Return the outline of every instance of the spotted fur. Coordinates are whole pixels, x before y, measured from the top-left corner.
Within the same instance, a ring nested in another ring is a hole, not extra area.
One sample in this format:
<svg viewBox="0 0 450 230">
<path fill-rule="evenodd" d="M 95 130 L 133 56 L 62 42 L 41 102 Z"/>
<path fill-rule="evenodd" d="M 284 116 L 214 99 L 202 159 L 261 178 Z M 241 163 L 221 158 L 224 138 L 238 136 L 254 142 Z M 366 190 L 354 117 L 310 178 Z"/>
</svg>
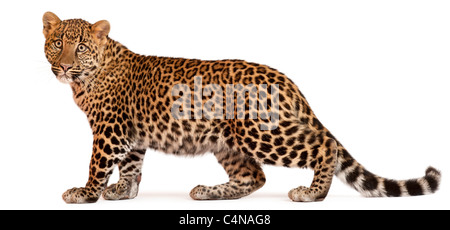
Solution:
<svg viewBox="0 0 450 230">
<path fill-rule="evenodd" d="M 64 201 L 68 203 L 96 202 L 101 195 L 107 200 L 128 199 L 137 197 L 143 160 L 147 148 L 177 155 L 197 155 L 212 151 L 229 176 L 229 182 L 214 186 L 199 185 L 191 190 L 190 195 L 195 200 L 220 199 L 236 199 L 247 195 L 262 187 L 265 182 L 265 176 L 261 168 L 262 164 L 299 168 L 309 168 L 314 170 L 314 179 L 309 187 L 302 186 L 292 189 L 287 195 L 294 201 L 319 201 L 325 199 L 335 175 L 366 196 L 411 196 L 433 193 L 439 188 L 440 172 L 432 167 L 427 169 L 424 177 L 408 180 L 393 180 L 380 177 L 370 172 L 357 162 L 315 116 L 308 103 L 295 84 L 281 72 L 264 65 L 238 60 L 205 61 L 201 60 L 139 55 L 132 52 L 124 46 L 108 37 L 110 26 L 106 20 L 92 24 L 80 19 L 61 21 L 54 13 L 46 12 L 44 16 L 45 53 L 53 72 L 60 81 L 70 84 L 75 102 L 86 115 L 93 132 L 93 147 L 88 180 L 85 187 L 70 189 L 63 194 Z M 247 96 L 228 99 L 223 95 L 217 98 L 214 93 L 201 96 L 193 94 L 185 100 L 191 99 L 192 106 L 182 107 L 183 112 L 190 114 L 190 118 L 175 118 L 171 112 L 172 106 L 179 102 L 182 95 L 171 96 L 176 87 L 188 87 L 191 92 L 195 92 L 194 83 L 197 76 L 205 89 L 212 84 L 211 92 L 221 89 L 224 93 L 227 85 L 278 85 L 278 91 L 259 88 L 257 92 L 265 94 L 267 101 L 257 98 L 257 103 L 268 106 L 267 113 L 278 113 L 279 119 L 276 123 L 261 115 L 254 116 L 251 105 L 256 102 L 248 97 L 254 91 L 236 87 L 235 93 Z M 233 103 L 233 107 L 215 106 L 214 111 L 225 110 L 223 118 L 207 118 L 208 114 L 201 114 L 194 120 L 199 111 L 194 103 L 204 106 L 211 100 Z M 120 178 L 117 183 L 107 186 L 108 180 L 115 166 L 119 166 Z M 239 112 L 238 107 L 244 103 L 247 110 Z M 273 98 L 279 100 L 278 107 L 271 103 Z"/>
</svg>

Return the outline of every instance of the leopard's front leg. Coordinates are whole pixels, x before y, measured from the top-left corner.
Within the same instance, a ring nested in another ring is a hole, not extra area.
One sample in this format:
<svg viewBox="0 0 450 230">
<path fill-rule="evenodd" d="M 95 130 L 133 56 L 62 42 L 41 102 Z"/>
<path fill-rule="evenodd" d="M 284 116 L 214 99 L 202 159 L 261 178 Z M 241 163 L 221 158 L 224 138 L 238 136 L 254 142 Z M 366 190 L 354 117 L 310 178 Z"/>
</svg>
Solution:
<svg viewBox="0 0 450 230">
<path fill-rule="evenodd" d="M 125 141 L 120 141 L 114 134 L 110 133 L 99 135 L 94 135 L 93 150 L 89 170 L 89 178 L 85 187 L 68 189 L 62 196 L 63 200 L 67 203 L 92 203 L 97 201 L 105 188 L 116 164 L 121 161 L 129 150 L 129 146 L 121 144 Z"/>
<path fill-rule="evenodd" d="M 141 172 L 144 157 L 145 153 L 145 149 L 132 149 L 127 155 L 118 165 L 119 166 L 120 178 L 118 182 L 110 185 L 104 190 L 102 194 L 104 199 L 109 200 L 113 200 L 132 199 L 136 197 L 138 193 L 139 184 L 141 180 L 142 170 Z"/>
</svg>

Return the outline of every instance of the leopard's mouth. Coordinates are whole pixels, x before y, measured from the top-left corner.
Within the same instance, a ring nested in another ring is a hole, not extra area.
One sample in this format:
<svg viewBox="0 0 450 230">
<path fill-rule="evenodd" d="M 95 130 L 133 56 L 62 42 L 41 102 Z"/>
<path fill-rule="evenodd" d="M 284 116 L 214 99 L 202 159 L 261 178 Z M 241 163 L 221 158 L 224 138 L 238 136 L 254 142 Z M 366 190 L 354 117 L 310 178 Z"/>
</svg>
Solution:
<svg viewBox="0 0 450 230">
<path fill-rule="evenodd" d="M 63 73 L 58 73 L 60 74 L 55 74 L 57 79 L 61 82 L 64 83 L 71 83 L 73 82 L 73 78 L 69 75 L 71 74 Z"/>
<path fill-rule="evenodd" d="M 52 71 L 55 75 L 58 80 L 63 83 L 71 83 L 78 80 L 80 75 L 80 73 L 69 71 L 66 72 L 61 69 L 52 67 Z"/>
</svg>

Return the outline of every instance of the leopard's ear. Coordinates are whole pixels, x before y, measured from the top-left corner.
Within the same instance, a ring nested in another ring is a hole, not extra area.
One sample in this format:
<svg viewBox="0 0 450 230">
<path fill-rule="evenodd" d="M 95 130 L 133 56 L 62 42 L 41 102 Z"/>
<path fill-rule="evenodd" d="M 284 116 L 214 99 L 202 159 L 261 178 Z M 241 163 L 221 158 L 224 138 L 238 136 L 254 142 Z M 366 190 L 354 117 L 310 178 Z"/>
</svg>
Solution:
<svg viewBox="0 0 450 230">
<path fill-rule="evenodd" d="M 94 36 L 94 37 L 98 43 L 98 44 L 103 45 L 106 43 L 107 39 L 106 39 L 109 33 L 110 29 L 110 24 L 109 22 L 105 20 L 102 20 L 97 22 L 93 25 L 91 30 Z"/>
<path fill-rule="evenodd" d="M 54 13 L 50 12 L 46 12 L 43 17 L 43 32 L 46 39 L 48 38 L 48 37 L 53 31 L 56 27 L 61 21 Z"/>
</svg>

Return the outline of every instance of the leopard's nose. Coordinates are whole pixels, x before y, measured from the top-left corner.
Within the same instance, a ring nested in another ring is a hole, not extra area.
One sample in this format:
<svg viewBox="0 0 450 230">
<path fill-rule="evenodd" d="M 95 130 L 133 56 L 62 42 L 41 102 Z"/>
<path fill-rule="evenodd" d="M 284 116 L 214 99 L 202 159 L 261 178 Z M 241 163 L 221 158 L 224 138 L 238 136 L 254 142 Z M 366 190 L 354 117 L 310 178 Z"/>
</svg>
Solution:
<svg viewBox="0 0 450 230">
<path fill-rule="evenodd" d="M 60 65 L 63 69 L 65 73 L 66 72 L 74 66 L 71 64 L 65 64 L 61 63 Z"/>
</svg>

